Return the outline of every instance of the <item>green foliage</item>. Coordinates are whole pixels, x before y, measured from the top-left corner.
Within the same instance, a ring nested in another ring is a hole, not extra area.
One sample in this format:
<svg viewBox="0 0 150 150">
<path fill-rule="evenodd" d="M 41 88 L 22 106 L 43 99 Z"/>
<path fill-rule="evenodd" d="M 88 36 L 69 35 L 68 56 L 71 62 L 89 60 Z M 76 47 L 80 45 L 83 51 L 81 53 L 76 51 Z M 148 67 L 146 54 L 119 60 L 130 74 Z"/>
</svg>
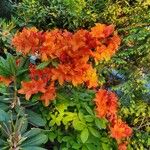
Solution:
<svg viewBox="0 0 150 150">
<path fill-rule="evenodd" d="M 0 3 L 0 19 L 1 17 L 9 19 L 11 15 L 13 7 L 12 9 L 12 5 L 10 0 L 9 0 L 1 0 Z"/>
<path fill-rule="evenodd" d="M 0 17 L 0 54 L 2 55 L 4 52 L 5 51 L 9 50 L 8 51 L 11 49 L 11 40 L 14 34 L 15 28 L 16 27 L 15 22 L 13 19 L 10 21 L 6 21 L 6 19 L 1 19 Z"/>
<path fill-rule="evenodd" d="M 93 103 L 94 93 L 92 90 L 88 90 L 88 91 L 82 88 L 74 88 L 69 85 L 59 89 L 56 100 L 52 106 L 53 108 L 54 109 L 50 108 L 51 111 L 46 110 L 42 109 L 41 112 L 43 112 L 43 117 L 45 117 L 47 121 L 47 125 L 46 129 L 49 129 L 50 131 L 48 136 L 50 141 L 55 145 L 56 149 L 69 149 L 71 150 L 80 149 L 93 150 L 91 149 L 100 150 L 98 149 L 105 150 L 110 150 L 116 147 L 115 143 L 111 138 L 107 136 L 106 130 L 107 122 L 105 119 L 99 119 L 95 116 L 95 112 L 93 111 L 94 105 Z M 56 146 L 55 142 L 57 142 L 58 141 L 59 143 L 57 147 Z"/>
<path fill-rule="evenodd" d="M 14 78 L 14 82 L 8 87 L 2 83 L 0 83 L 0 136 L 0 149 L 5 150 L 10 150 L 17 149 L 28 150 L 32 149 L 43 150 L 45 149 L 41 147 L 41 145 L 46 143 L 47 141 L 47 137 L 41 128 L 37 128 L 45 126 L 46 122 L 41 116 L 38 111 L 34 112 L 33 105 L 36 109 L 35 104 L 37 104 L 33 101 L 27 103 L 23 97 L 18 97 L 17 94 L 17 89 L 20 83 L 20 78 L 24 77 L 23 76 L 22 73 L 26 73 L 28 69 L 26 63 L 28 63 L 27 59 L 22 59 L 20 64 L 18 66 L 15 61 L 19 58 L 10 54 L 6 53 L 6 58 L 0 57 L 0 76 L 9 77 L 11 77 L 10 76 Z M 30 109 L 32 108 L 32 112 Z"/>
<path fill-rule="evenodd" d="M 39 0 L 37 1 L 33 0 L 31 1 L 27 0 L 23 0 L 23 2 L 19 3 L 20 4 L 16 6 L 16 10 L 17 24 L 19 27 L 28 26 L 35 26 L 40 28 L 47 29 L 55 27 L 62 28 L 67 28 L 71 30 L 78 29 L 76 28 L 83 27 L 87 27 L 90 25 L 88 24 L 93 24 L 96 20 L 96 14 L 91 12 L 93 10 L 89 10 L 87 4 L 85 0 L 75 0 L 77 1 L 71 0 Z"/>
<path fill-rule="evenodd" d="M 135 103 L 133 100 L 129 106 L 130 107 L 122 107 L 120 114 L 125 118 L 132 127 L 134 130 L 134 134 L 130 141 L 129 149 L 133 150 L 136 149 L 140 150 L 147 149 L 148 149 L 149 145 L 148 141 L 150 136 L 149 137 L 150 129 L 150 123 L 149 125 L 150 117 L 150 108 L 147 104 L 142 101 L 139 101 Z"/>
</svg>

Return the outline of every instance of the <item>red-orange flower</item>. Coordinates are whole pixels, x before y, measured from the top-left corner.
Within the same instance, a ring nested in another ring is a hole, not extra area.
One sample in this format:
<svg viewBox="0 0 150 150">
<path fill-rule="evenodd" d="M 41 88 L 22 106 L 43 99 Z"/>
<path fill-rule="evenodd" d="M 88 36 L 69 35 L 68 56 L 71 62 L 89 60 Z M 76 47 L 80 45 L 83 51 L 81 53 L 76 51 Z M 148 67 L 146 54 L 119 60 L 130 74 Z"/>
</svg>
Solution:
<svg viewBox="0 0 150 150">
<path fill-rule="evenodd" d="M 44 101 L 44 105 L 47 106 L 49 105 L 50 101 L 54 100 L 56 96 L 55 90 L 54 83 L 51 83 L 47 88 L 45 93 L 41 96 L 41 100 Z"/>
<path fill-rule="evenodd" d="M 125 123 L 120 119 L 117 119 L 115 123 L 114 122 L 114 126 L 113 124 L 111 128 L 110 126 L 111 136 L 117 140 L 119 140 L 123 138 L 125 138 L 131 136 L 132 132 L 132 129 Z"/>
<path fill-rule="evenodd" d="M 25 28 L 22 31 L 22 32 L 17 33 L 12 40 L 12 44 L 16 49 L 16 51 L 21 52 L 26 55 L 26 54 L 31 53 L 29 54 L 34 54 L 39 48 L 40 41 L 42 38 L 41 32 L 37 32 L 39 31 L 34 27 L 29 29 Z"/>
<path fill-rule="evenodd" d="M 45 88 L 46 84 L 43 80 L 39 79 L 38 81 L 34 80 L 32 80 L 28 82 L 22 82 L 21 85 L 22 83 L 22 87 L 19 91 L 18 89 L 18 93 L 23 94 L 25 94 L 26 99 L 29 100 L 32 95 L 38 93 L 38 92 L 45 93 L 46 92 Z"/>
<path fill-rule="evenodd" d="M 65 82 L 71 82 L 75 86 L 85 83 L 89 88 L 98 86 L 98 82 L 96 71 L 92 66 L 93 62 L 93 58 L 96 62 L 102 60 L 108 60 L 116 51 L 120 42 L 120 38 L 114 32 L 114 26 L 112 25 L 108 26 L 104 24 L 96 24 L 96 26 L 90 29 L 91 31 L 81 29 L 73 33 L 66 30 L 62 30 L 56 29 L 49 31 L 45 32 L 41 32 L 34 28 L 26 29 L 25 27 L 21 32 L 16 34 L 12 41 L 13 44 L 17 51 L 21 52 L 26 55 L 27 54 L 31 55 L 33 54 L 37 54 L 39 58 L 43 61 L 52 61 L 55 59 L 58 63 L 57 67 L 52 66 L 43 70 L 30 69 L 30 75 L 31 79 L 37 80 L 40 78 L 46 82 L 51 81 L 58 81 L 61 85 Z"/>
<path fill-rule="evenodd" d="M 40 55 L 42 60 L 45 61 L 49 60 L 50 59 L 58 58 L 60 57 L 62 52 L 65 51 L 67 51 L 69 48 L 70 42 L 72 35 L 71 33 L 65 30 L 64 32 L 58 29 L 54 29 L 54 30 L 45 33 L 45 41 L 44 41 L 42 46 L 39 52 Z"/>
<path fill-rule="evenodd" d="M 0 83 L 4 83 L 6 86 L 10 86 L 9 85 L 12 81 L 12 79 L 11 78 L 7 78 L 2 76 L 0 76 Z"/>
<path fill-rule="evenodd" d="M 110 119 L 112 117 L 116 116 L 118 104 L 117 102 L 118 100 L 116 96 L 117 95 L 113 93 L 113 92 L 102 89 L 100 89 L 96 94 L 95 103 L 96 101 L 96 108 L 97 106 L 96 110 L 98 117 L 102 118 L 105 117 L 108 119 Z"/>
<path fill-rule="evenodd" d="M 30 70 L 30 74 L 29 74 L 31 79 L 36 80 L 42 79 L 45 83 L 46 83 L 51 80 L 52 73 L 51 72 L 51 68 L 45 68 L 41 70 L 40 69 L 36 69 L 36 66 L 32 65 L 29 70 Z"/>
<path fill-rule="evenodd" d="M 120 143 L 118 146 L 118 150 L 127 150 L 127 142 L 123 142 L 125 143 Z"/>
</svg>

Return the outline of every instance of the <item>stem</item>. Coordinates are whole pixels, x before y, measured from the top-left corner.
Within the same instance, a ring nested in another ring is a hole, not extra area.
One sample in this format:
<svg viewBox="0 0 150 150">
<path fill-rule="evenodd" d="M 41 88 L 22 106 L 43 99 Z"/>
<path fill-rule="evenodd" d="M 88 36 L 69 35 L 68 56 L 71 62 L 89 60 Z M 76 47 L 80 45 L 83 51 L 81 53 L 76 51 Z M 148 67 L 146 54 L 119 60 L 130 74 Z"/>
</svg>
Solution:
<svg viewBox="0 0 150 150">
<path fill-rule="evenodd" d="M 14 96 L 12 104 L 12 106 L 10 107 L 14 108 L 18 103 L 17 90 L 17 85 L 16 76 L 14 76 Z"/>
</svg>

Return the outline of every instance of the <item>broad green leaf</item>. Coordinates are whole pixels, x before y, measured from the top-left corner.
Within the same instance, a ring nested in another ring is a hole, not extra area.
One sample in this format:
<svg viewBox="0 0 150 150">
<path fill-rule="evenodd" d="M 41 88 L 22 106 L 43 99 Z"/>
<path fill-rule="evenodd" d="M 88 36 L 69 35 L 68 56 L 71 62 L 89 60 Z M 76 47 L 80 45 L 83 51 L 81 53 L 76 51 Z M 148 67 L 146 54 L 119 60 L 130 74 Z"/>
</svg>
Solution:
<svg viewBox="0 0 150 150">
<path fill-rule="evenodd" d="M 26 147 L 21 147 L 21 150 L 45 150 L 47 149 L 36 146 L 24 146 Z"/>
<path fill-rule="evenodd" d="M 23 133 L 23 137 L 31 138 L 32 137 L 37 135 L 41 133 L 42 130 L 39 128 L 32 128 L 32 129 L 24 134 Z"/>
<path fill-rule="evenodd" d="M 100 129 L 106 129 L 107 123 L 108 122 L 104 119 L 100 119 L 96 118 L 95 121 L 96 126 Z"/>
<path fill-rule="evenodd" d="M 86 145 L 87 149 L 90 150 L 96 150 L 96 146 L 93 144 L 89 144 L 91 143 L 87 144 Z"/>
<path fill-rule="evenodd" d="M 9 120 L 9 116 L 4 110 L 0 109 L 0 121 L 8 121 Z"/>
<path fill-rule="evenodd" d="M 4 94 L 2 93 L 7 93 L 7 86 L 4 84 L 0 83 L 0 93 L 1 93 Z"/>
<path fill-rule="evenodd" d="M 35 125 L 36 126 L 45 126 L 46 122 L 41 116 L 41 115 L 34 112 L 30 110 L 26 110 L 26 112 L 28 115 L 28 119 L 30 123 Z"/>
<path fill-rule="evenodd" d="M 88 139 L 89 135 L 89 131 L 86 127 L 84 130 L 83 129 L 80 135 L 81 140 L 84 144 Z"/>
<path fill-rule="evenodd" d="M 107 144 L 106 143 L 102 143 L 103 150 L 110 150 L 110 146 Z"/>
<path fill-rule="evenodd" d="M 66 142 L 72 140 L 72 137 L 70 136 L 66 136 L 62 138 L 62 141 Z"/>
<path fill-rule="evenodd" d="M 150 146 L 150 138 L 148 138 L 148 146 Z"/>
<path fill-rule="evenodd" d="M 51 132 L 48 134 L 48 138 L 49 138 L 51 142 L 54 142 L 54 140 L 57 136 L 58 135 L 53 132 Z"/>
<path fill-rule="evenodd" d="M 88 150 L 88 149 L 84 144 L 81 150 Z"/>
<path fill-rule="evenodd" d="M 2 139 L 0 139 L 0 146 L 1 146 L 5 144 L 7 143 Z"/>
<path fill-rule="evenodd" d="M 26 138 L 28 139 L 26 140 L 22 143 L 22 146 L 25 146 L 23 147 L 28 146 L 37 146 L 43 144 L 45 144 L 47 141 L 47 136 L 43 134 L 39 134 L 35 136 L 30 138 Z"/>
<path fill-rule="evenodd" d="M 9 106 L 3 103 L 0 103 L 0 110 L 4 110 L 5 111 L 9 109 Z"/>
<path fill-rule="evenodd" d="M 94 115 L 93 111 L 89 106 L 85 104 L 84 106 L 88 113 L 93 116 Z"/>
<path fill-rule="evenodd" d="M 90 115 L 88 115 L 84 116 L 84 117 L 87 123 L 88 122 L 93 122 L 94 121 L 94 117 Z"/>
<path fill-rule="evenodd" d="M 99 138 L 100 136 L 99 130 L 98 132 L 96 129 L 95 129 L 91 127 L 88 128 L 92 135 Z"/>
<path fill-rule="evenodd" d="M 84 129 L 85 128 L 85 124 L 80 121 L 76 119 L 76 120 L 73 121 L 73 126 L 75 130 L 79 130 L 79 131 Z"/>
<path fill-rule="evenodd" d="M 23 70 L 18 70 L 17 72 L 17 76 L 19 76 L 27 72 L 29 70 L 27 69 L 21 69 Z"/>
<path fill-rule="evenodd" d="M 79 150 L 81 146 L 82 145 L 78 143 L 74 143 L 72 146 L 73 149 Z"/>
</svg>

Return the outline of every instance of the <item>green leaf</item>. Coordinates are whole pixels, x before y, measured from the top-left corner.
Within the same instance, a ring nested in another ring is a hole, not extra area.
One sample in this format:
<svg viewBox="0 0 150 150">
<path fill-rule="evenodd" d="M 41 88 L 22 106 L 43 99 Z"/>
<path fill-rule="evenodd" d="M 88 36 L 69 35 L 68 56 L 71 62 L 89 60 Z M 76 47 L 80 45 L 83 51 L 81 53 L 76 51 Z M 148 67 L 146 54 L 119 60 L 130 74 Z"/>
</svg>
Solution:
<svg viewBox="0 0 150 150">
<path fill-rule="evenodd" d="M 7 143 L 2 139 L 0 139 L 0 146 L 5 145 Z"/>
<path fill-rule="evenodd" d="M 50 132 L 48 135 L 49 138 L 51 142 L 54 142 L 54 140 L 57 136 L 58 135 L 53 132 Z"/>
<path fill-rule="evenodd" d="M 28 119 L 30 123 L 36 126 L 45 126 L 46 122 L 41 116 L 41 115 L 34 112 L 30 110 L 26 110 L 26 112 L 28 115 Z"/>
<path fill-rule="evenodd" d="M 5 111 L 9 109 L 9 106 L 3 103 L 0 103 L 0 109 L 4 110 Z"/>
<path fill-rule="evenodd" d="M 46 61 L 41 63 L 35 68 L 38 69 L 43 69 L 49 65 L 51 61 Z"/>
<path fill-rule="evenodd" d="M 78 143 L 74 143 L 72 146 L 73 149 L 79 150 L 81 146 L 82 145 Z"/>
<path fill-rule="evenodd" d="M 86 128 L 83 130 L 82 131 L 80 135 L 81 140 L 84 144 L 88 139 L 89 135 L 89 132 L 87 128 Z"/>
<path fill-rule="evenodd" d="M 150 138 L 148 138 L 148 146 L 150 146 Z"/>
<path fill-rule="evenodd" d="M 39 134 L 35 136 L 30 138 L 26 138 L 28 139 L 24 141 L 22 145 L 23 147 L 28 146 L 37 146 L 43 144 L 45 144 L 47 141 L 47 136 L 43 134 Z"/>
<path fill-rule="evenodd" d="M 11 69 L 11 74 L 14 75 L 16 74 L 17 69 L 15 57 L 12 57 L 14 56 L 8 53 L 7 56 L 7 61 L 9 65 L 10 71 Z"/>
<path fill-rule="evenodd" d="M 108 144 L 104 143 L 102 143 L 103 150 L 110 150 L 110 148 Z"/>
<path fill-rule="evenodd" d="M 94 144 L 88 143 L 90 144 L 86 144 L 86 146 L 88 150 L 96 150 L 96 146 Z"/>
<path fill-rule="evenodd" d="M 92 135 L 99 138 L 100 136 L 99 130 L 98 132 L 96 129 L 95 129 L 91 127 L 89 127 L 89 131 L 90 131 Z"/>
<path fill-rule="evenodd" d="M 107 123 L 108 122 L 104 119 L 100 119 L 96 118 L 95 121 L 96 126 L 100 129 L 106 129 Z"/>
<path fill-rule="evenodd" d="M 88 150 L 88 149 L 84 144 L 81 150 Z"/>
<path fill-rule="evenodd" d="M 88 113 L 93 116 L 94 115 L 93 111 L 89 106 L 85 104 L 84 106 Z"/>
<path fill-rule="evenodd" d="M 32 129 L 24 134 L 23 133 L 23 137 L 25 137 L 29 138 L 37 135 L 41 133 L 42 130 L 39 128 L 32 128 Z"/>
<path fill-rule="evenodd" d="M 9 116 L 4 110 L 0 110 L 0 121 L 8 121 L 9 120 Z"/>
<path fill-rule="evenodd" d="M 29 70 L 27 69 L 21 69 L 23 70 L 18 70 L 17 72 L 17 76 L 19 76 L 27 72 Z"/>
<path fill-rule="evenodd" d="M 84 129 L 85 128 L 85 124 L 80 121 L 76 119 L 76 120 L 73 121 L 73 126 L 75 130 L 79 130 L 79 131 Z"/>
<path fill-rule="evenodd" d="M 84 116 L 84 117 L 87 123 L 88 122 L 93 122 L 94 121 L 94 117 L 90 115 L 88 115 Z"/>
<path fill-rule="evenodd" d="M 26 147 L 21 147 L 22 150 L 45 150 L 47 149 L 36 146 L 24 146 Z"/>
<path fill-rule="evenodd" d="M 9 92 L 7 90 L 7 86 L 4 84 L 0 84 L 0 93 L 3 93 L 1 94 L 5 93 Z"/>
</svg>

